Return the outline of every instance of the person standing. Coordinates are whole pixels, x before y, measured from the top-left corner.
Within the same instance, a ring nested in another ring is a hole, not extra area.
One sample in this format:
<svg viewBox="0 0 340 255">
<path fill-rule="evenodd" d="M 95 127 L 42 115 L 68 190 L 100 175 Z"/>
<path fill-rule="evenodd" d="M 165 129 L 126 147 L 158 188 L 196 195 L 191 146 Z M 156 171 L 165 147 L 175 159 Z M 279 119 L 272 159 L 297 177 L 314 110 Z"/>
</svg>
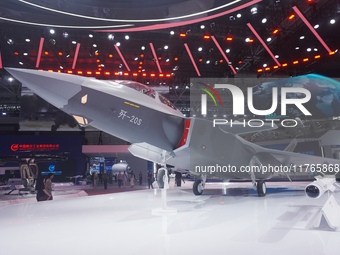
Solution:
<svg viewBox="0 0 340 255">
<path fill-rule="evenodd" d="M 53 200 L 52 191 L 52 180 L 54 176 L 52 173 L 49 173 L 47 178 L 45 182 L 45 189 L 47 192 L 49 196 L 47 200 Z"/>
<path fill-rule="evenodd" d="M 139 184 L 142 185 L 142 181 L 143 175 L 141 170 L 139 173 Z"/>
<path fill-rule="evenodd" d="M 49 200 L 50 196 L 46 189 L 45 188 L 45 179 L 43 175 L 39 175 L 37 178 L 35 189 L 37 192 L 36 198 L 38 202 L 43 201 Z"/>
<path fill-rule="evenodd" d="M 108 176 L 106 171 L 105 170 L 102 174 L 102 178 L 104 186 L 104 189 L 107 189 L 107 186 Z"/>
<path fill-rule="evenodd" d="M 152 185 L 153 181 L 153 175 L 152 171 L 149 171 L 147 177 L 148 183 L 148 187 L 150 190 L 150 186 L 153 190 L 153 183 Z"/>
<path fill-rule="evenodd" d="M 123 176 L 123 186 L 126 186 L 127 185 L 127 181 L 128 177 L 126 173 L 126 171 L 124 171 Z"/>
<path fill-rule="evenodd" d="M 123 174 L 119 171 L 117 178 L 118 180 L 118 187 L 121 187 L 123 182 Z"/>
<path fill-rule="evenodd" d="M 135 175 L 133 171 L 131 169 L 130 178 L 130 187 L 133 188 L 134 186 Z"/>
</svg>

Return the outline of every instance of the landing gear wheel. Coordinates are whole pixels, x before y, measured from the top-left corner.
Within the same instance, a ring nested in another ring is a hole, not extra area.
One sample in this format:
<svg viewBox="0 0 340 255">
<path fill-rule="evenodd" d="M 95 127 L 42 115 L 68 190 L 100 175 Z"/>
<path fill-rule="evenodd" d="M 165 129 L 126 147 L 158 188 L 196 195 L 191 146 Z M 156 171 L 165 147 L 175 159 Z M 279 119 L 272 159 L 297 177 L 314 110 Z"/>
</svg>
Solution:
<svg viewBox="0 0 340 255">
<path fill-rule="evenodd" d="M 165 171 L 163 170 L 159 170 L 157 174 L 157 183 L 160 189 L 163 189 L 164 187 Z"/>
<path fill-rule="evenodd" d="M 203 193 L 204 187 L 202 180 L 195 180 L 195 181 L 193 185 L 193 193 L 196 195 L 201 195 Z"/>
<path fill-rule="evenodd" d="M 257 192 L 259 197 L 264 197 L 266 194 L 266 185 L 265 181 L 261 180 L 260 179 L 257 183 Z"/>
</svg>

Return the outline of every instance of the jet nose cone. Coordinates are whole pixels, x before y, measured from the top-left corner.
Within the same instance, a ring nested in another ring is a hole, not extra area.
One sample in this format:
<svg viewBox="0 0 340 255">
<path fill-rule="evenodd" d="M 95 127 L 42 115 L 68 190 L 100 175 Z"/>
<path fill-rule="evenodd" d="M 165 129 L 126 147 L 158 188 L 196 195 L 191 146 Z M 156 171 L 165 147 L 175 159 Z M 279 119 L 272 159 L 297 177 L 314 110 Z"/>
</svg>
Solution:
<svg viewBox="0 0 340 255">
<path fill-rule="evenodd" d="M 10 68 L 5 68 L 13 77 L 21 82 L 23 86 L 26 86 L 36 94 L 50 103 L 59 108 L 61 108 L 66 105 L 69 99 L 76 94 L 81 90 L 81 85 L 85 78 L 80 76 L 49 72 L 45 71 L 32 70 L 28 69 Z"/>
</svg>

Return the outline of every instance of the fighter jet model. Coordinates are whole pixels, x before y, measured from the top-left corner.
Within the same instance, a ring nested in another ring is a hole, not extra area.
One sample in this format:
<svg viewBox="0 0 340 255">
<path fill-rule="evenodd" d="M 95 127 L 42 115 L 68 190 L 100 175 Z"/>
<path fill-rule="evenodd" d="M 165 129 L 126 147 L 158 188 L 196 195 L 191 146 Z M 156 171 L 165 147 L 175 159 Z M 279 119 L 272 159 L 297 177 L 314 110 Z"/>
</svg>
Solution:
<svg viewBox="0 0 340 255">
<path fill-rule="evenodd" d="M 190 171 L 190 175 L 197 176 L 192 189 L 195 195 L 202 194 L 207 178 L 212 176 L 227 180 L 239 179 L 252 181 L 257 190 L 259 196 L 266 196 L 266 185 L 265 181 L 279 175 L 286 175 L 288 179 L 293 175 L 315 175 L 319 170 L 329 166 L 334 170 L 338 169 L 340 164 L 338 160 L 264 148 L 243 139 L 236 134 L 268 128 L 265 126 L 257 128 L 217 125 L 212 125 L 211 121 L 198 118 L 187 118 L 173 105 L 165 98 L 150 87 L 131 81 L 111 81 L 60 73 L 23 69 L 5 68 L 9 73 L 39 96 L 61 110 L 74 117 L 81 127 L 90 125 L 109 134 L 118 137 L 131 143 L 129 150 L 135 156 L 164 165 L 170 165 L 177 169 L 185 169 Z M 312 196 L 326 192 L 319 183 L 311 183 L 305 191 Z M 161 182 L 164 173 L 160 172 L 158 178 Z"/>
</svg>

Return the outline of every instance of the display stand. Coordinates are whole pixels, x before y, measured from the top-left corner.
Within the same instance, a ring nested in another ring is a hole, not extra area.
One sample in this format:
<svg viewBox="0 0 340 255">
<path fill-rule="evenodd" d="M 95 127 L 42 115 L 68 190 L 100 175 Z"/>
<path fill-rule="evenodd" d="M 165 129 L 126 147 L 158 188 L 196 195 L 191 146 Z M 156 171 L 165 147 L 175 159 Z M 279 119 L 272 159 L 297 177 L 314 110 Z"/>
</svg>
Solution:
<svg viewBox="0 0 340 255">
<path fill-rule="evenodd" d="M 168 176 L 168 172 L 167 168 L 163 167 L 157 170 L 160 171 L 165 171 L 163 178 L 164 183 L 164 187 L 161 191 L 162 207 L 160 208 L 156 208 L 152 209 L 152 215 L 162 216 L 175 214 L 177 213 L 177 209 L 173 208 L 169 208 L 167 205 L 167 191 L 169 188 Z"/>
<path fill-rule="evenodd" d="M 319 228 L 323 217 L 325 221 L 330 228 L 334 230 L 340 227 L 340 207 L 336 201 L 333 195 L 331 195 L 317 214 L 312 224 L 314 228 Z"/>
</svg>

